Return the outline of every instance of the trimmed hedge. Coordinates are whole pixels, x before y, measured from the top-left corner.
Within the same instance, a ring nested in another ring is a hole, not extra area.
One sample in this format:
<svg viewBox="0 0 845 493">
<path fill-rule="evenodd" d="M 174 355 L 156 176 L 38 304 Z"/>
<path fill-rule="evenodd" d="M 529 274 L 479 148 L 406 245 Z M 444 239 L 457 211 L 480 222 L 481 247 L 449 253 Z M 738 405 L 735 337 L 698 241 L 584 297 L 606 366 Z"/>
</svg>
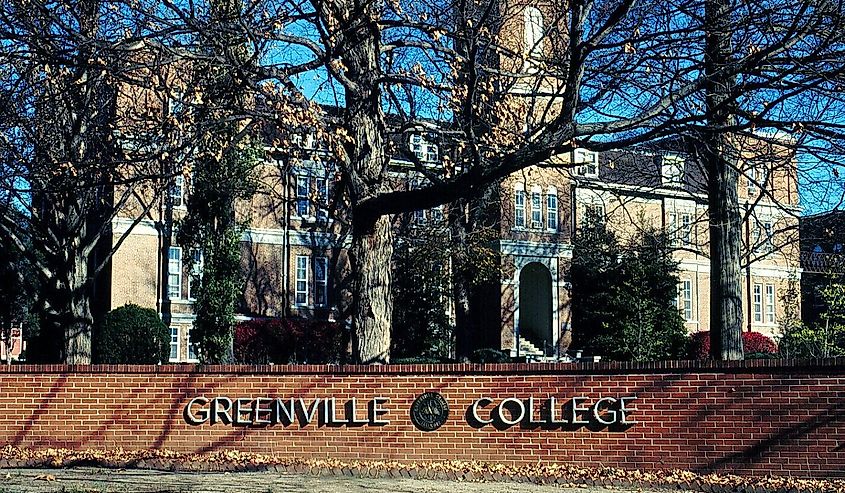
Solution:
<svg viewBox="0 0 845 493">
<path fill-rule="evenodd" d="M 500 350 L 492 348 L 481 348 L 483 349 L 478 349 L 472 352 L 469 358 L 470 362 L 475 363 L 509 363 L 512 361 L 509 355 Z"/>
<path fill-rule="evenodd" d="M 279 364 L 298 363 L 317 364 L 340 363 L 344 361 L 346 355 L 345 332 L 341 324 L 333 322 L 298 319 L 273 319 L 256 319 L 238 323 L 235 328 L 234 339 L 234 355 L 237 363 L 248 364 Z"/>
<path fill-rule="evenodd" d="M 106 314 L 101 324 L 95 328 L 92 343 L 92 361 L 96 364 L 156 364 L 168 361 L 170 350 L 170 332 L 167 326 L 163 323 L 155 310 L 128 303 Z"/>
<path fill-rule="evenodd" d="M 778 347 L 772 339 L 758 332 L 744 332 L 742 332 L 743 347 L 747 359 L 758 358 L 766 358 L 778 353 Z M 691 359 L 710 359 L 710 338 L 709 331 L 702 331 L 690 335 L 690 351 L 689 355 Z"/>
</svg>

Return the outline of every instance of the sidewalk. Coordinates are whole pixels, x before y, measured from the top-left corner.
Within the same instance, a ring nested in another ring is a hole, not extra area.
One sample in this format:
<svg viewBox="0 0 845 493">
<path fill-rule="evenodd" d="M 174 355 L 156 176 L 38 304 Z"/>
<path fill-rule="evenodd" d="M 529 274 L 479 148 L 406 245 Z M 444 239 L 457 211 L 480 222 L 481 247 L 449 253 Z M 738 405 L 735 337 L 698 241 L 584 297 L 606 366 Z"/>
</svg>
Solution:
<svg viewBox="0 0 845 493">
<path fill-rule="evenodd" d="M 64 469 L 0 469 L 0 493 L 45 493 L 49 492 L 80 493 L 103 493 L 108 492 L 131 493 L 194 493 L 203 492 L 296 493 L 300 492 L 315 493 L 373 493 L 378 492 L 401 493 L 560 493 L 565 490 L 560 486 L 508 482 L 486 483 L 460 482 L 443 480 L 391 479 L 382 478 L 378 479 L 336 476 L 319 476 L 270 472 L 213 473 L 169 472 L 142 469 L 116 470 L 100 468 L 77 467 Z M 573 493 L 618 493 L 649 492 L 642 489 L 614 489 L 598 487 L 567 487 L 565 491 Z"/>
</svg>

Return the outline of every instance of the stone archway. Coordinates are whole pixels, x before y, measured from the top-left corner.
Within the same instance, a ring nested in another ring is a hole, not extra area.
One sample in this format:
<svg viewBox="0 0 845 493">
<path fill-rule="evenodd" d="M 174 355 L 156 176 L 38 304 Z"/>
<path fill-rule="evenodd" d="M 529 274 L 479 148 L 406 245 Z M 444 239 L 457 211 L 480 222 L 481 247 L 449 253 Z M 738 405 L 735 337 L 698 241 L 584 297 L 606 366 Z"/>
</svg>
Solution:
<svg viewBox="0 0 845 493">
<path fill-rule="evenodd" d="M 553 347 L 555 343 L 553 330 L 552 295 L 552 276 L 550 270 L 544 264 L 537 262 L 530 262 L 522 268 L 519 275 L 519 286 L 518 315 L 520 336 L 533 343 L 539 350 L 544 350 L 544 344 L 548 347 Z"/>
</svg>

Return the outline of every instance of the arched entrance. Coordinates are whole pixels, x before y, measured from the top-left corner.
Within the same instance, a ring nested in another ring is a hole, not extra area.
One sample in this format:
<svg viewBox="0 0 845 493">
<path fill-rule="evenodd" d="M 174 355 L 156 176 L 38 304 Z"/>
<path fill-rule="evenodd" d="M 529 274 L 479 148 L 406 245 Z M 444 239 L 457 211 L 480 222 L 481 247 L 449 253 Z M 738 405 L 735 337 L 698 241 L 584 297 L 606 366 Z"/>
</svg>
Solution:
<svg viewBox="0 0 845 493">
<path fill-rule="evenodd" d="M 552 277 L 548 268 L 540 262 L 531 262 L 524 266 L 520 272 L 519 279 L 519 314 L 518 318 L 520 337 L 532 342 L 540 351 L 545 351 L 543 347 L 555 347 L 552 323 Z"/>
</svg>

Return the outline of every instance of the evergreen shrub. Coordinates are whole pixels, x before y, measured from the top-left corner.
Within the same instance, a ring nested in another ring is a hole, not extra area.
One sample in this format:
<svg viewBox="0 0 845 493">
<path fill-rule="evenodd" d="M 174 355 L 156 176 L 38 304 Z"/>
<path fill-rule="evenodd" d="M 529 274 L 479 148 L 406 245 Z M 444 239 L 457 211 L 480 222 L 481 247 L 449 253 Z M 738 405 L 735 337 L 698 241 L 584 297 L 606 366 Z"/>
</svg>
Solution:
<svg viewBox="0 0 845 493">
<path fill-rule="evenodd" d="M 92 342 L 92 361 L 96 364 L 156 364 L 168 361 L 170 349 L 170 332 L 167 326 L 163 323 L 155 310 L 151 308 L 145 308 L 132 304 L 127 304 L 106 314 L 101 324 L 95 327 Z"/>
</svg>

